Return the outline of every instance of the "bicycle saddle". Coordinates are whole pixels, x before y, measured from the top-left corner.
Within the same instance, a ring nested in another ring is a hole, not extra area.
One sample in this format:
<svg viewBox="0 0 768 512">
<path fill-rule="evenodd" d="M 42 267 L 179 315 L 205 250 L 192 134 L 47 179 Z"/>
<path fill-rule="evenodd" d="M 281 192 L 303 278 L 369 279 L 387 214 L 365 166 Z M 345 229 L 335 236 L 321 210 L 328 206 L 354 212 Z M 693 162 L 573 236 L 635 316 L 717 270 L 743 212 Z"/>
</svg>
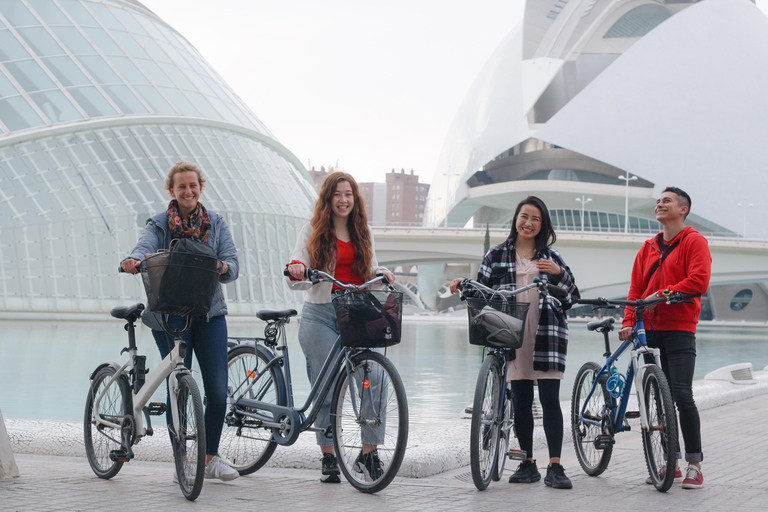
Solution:
<svg viewBox="0 0 768 512">
<path fill-rule="evenodd" d="M 593 331 L 597 330 L 600 332 L 613 331 L 613 325 L 615 321 L 615 317 L 607 317 L 602 319 L 593 321 L 588 323 L 587 327 L 589 331 Z"/>
<path fill-rule="evenodd" d="M 120 319 L 124 319 L 130 322 L 134 322 L 141 316 L 141 312 L 145 309 L 144 304 L 140 303 L 135 304 L 130 306 L 118 306 L 113 308 L 110 313 L 113 317 Z"/>
<path fill-rule="evenodd" d="M 289 318 L 297 315 L 297 311 L 295 309 L 279 310 L 271 310 L 265 309 L 257 312 L 256 316 L 261 320 L 267 321 L 272 320 L 276 320 L 282 318 Z"/>
</svg>

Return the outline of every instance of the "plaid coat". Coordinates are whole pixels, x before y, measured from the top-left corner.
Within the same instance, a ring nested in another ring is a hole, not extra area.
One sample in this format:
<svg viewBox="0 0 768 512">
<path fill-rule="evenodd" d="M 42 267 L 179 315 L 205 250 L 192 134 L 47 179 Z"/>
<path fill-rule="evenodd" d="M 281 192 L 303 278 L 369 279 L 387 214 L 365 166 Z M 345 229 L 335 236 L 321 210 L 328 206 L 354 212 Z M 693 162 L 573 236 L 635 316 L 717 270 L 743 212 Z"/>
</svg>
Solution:
<svg viewBox="0 0 768 512">
<path fill-rule="evenodd" d="M 551 248 L 547 248 L 537 254 L 533 259 L 545 259 L 552 260 L 564 270 L 559 277 L 543 273 L 542 278 L 566 291 L 566 296 L 560 300 L 563 304 L 562 308 L 540 296 L 539 301 L 539 309 L 540 317 L 535 339 L 533 369 L 541 371 L 557 370 L 564 372 L 568 340 L 568 326 L 566 312 L 580 297 L 573 275 L 558 252 Z M 478 272 L 477 281 L 491 288 L 497 288 L 503 285 L 515 285 L 516 279 L 515 246 L 509 241 L 490 249 L 484 259 Z M 515 359 L 515 354 L 512 350 L 511 359 Z"/>
</svg>

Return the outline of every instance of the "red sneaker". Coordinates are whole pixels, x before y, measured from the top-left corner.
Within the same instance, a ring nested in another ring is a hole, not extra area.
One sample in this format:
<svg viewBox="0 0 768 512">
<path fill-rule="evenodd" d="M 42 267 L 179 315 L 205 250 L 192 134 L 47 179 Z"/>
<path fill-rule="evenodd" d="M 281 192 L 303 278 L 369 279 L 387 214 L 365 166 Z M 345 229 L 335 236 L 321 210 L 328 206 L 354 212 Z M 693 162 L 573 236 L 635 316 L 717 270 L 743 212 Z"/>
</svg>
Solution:
<svg viewBox="0 0 768 512">
<path fill-rule="evenodd" d="M 703 487 L 703 475 L 700 469 L 693 465 L 689 465 L 686 470 L 686 475 L 684 481 L 683 479 L 682 488 L 687 489 L 699 489 Z"/>
<path fill-rule="evenodd" d="M 674 483 L 679 483 L 683 482 L 683 478 L 682 471 L 678 468 L 676 468 L 675 472 Z M 650 477 L 650 476 L 646 478 L 646 484 L 651 484 L 653 483 Z M 665 472 L 662 472 L 660 476 L 661 476 L 662 481 L 663 480 L 665 476 Z"/>
</svg>

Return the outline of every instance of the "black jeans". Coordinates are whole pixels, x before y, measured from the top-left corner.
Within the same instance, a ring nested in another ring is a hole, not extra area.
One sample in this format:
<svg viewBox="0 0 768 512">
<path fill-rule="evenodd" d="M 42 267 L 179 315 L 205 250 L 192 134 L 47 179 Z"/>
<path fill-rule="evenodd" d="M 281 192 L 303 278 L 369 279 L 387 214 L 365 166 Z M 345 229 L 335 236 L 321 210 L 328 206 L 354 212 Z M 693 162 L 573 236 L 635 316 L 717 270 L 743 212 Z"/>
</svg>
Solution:
<svg viewBox="0 0 768 512">
<path fill-rule="evenodd" d="M 563 433 L 563 418 L 559 398 L 560 379 L 538 379 L 539 399 L 542 406 L 543 420 L 543 425 L 547 441 L 550 458 L 557 458 L 561 456 Z M 513 393 L 513 403 L 515 430 L 521 449 L 526 452 L 528 459 L 533 457 L 533 433 L 534 429 L 533 406 L 533 380 L 514 380 L 510 382 Z"/>
<path fill-rule="evenodd" d="M 678 411 L 680 428 L 682 432 L 685 448 L 685 461 L 690 462 L 701 462 L 703 458 L 701 443 L 701 430 L 699 413 L 693 396 L 692 387 L 696 355 L 695 333 L 684 331 L 646 331 L 646 336 L 649 347 L 659 348 L 663 372 L 671 388 L 672 396 Z M 650 356 L 645 355 L 646 362 L 650 362 Z M 679 447 L 678 458 L 680 458 Z"/>
</svg>

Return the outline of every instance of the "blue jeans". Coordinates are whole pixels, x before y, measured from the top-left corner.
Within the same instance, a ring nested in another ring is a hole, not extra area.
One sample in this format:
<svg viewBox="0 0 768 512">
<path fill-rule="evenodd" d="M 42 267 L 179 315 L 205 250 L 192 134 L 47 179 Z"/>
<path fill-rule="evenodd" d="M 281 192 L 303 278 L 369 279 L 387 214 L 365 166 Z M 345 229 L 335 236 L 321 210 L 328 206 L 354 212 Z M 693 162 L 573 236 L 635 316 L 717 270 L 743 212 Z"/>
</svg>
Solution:
<svg viewBox="0 0 768 512">
<path fill-rule="evenodd" d="M 299 330 L 299 342 L 306 358 L 308 379 L 314 385 L 325 361 L 332 349 L 339 335 L 336 314 L 332 303 L 320 304 L 304 303 Z M 384 439 L 386 419 L 385 410 L 379 412 L 378 405 L 387 402 L 388 385 L 379 370 L 368 376 L 369 386 L 364 393 L 360 373 L 353 377 L 357 389 L 356 396 L 363 397 L 362 414 L 370 418 L 379 413 L 382 418 L 382 424 L 377 426 L 364 425 L 361 430 L 362 442 L 366 444 L 379 445 L 384 443 Z M 331 423 L 330 411 L 333 389 L 331 389 L 321 407 L 314 424 L 316 428 L 326 429 Z M 317 431 L 316 438 L 318 446 L 333 446 L 333 440 Z M 372 396 L 377 396 L 376 404 L 373 403 Z"/>
<path fill-rule="evenodd" d="M 227 326 L 225 316 L 221 315 L 208 319 L 203 316 L 194 318 L 190 329 L 183 337 L 187 344 L 187 350 L 184 363 L 187 368 L 191 368 L 193 351 L 200 366 L 206 400 L 205 415 L 206 455 L 217 455 L 226 409 L 227 385 Z M 163 331 L 151 330 L 162 358 L 165 358 L 173 346 L 173 338 Z M 185 323 L 185 317 L 171 315 L 168 322 L 170 328 L 181 329 Z M 171 410 L 169 405 L 166 412 L 167 424 L 171 424 Z"/>
</svg>

